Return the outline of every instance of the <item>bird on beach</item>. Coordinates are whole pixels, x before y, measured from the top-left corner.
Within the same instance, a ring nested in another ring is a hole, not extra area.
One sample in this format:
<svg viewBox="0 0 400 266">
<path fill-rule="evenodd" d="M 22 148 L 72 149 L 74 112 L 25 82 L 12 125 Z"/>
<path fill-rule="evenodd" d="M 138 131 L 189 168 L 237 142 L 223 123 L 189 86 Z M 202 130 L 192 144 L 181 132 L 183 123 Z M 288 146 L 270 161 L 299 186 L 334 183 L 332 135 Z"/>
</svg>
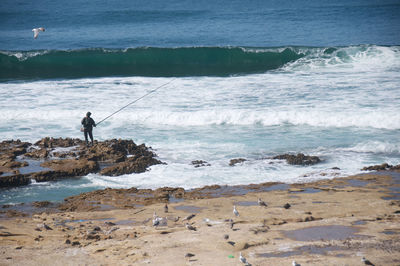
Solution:
<svg viewBox="0 0 400 266">
<path fill-rule="evenodd" d="M 242 253 L 240 252 L 239 260 L 244 264 L 247 266 L 251 266 L 251 264 L 247 262 L 246 258 L 242 256 Z"/>
<path fill-rule="evenodd" d="M 38 224 L 35 230 L 40 231 L 41 231 L 41 228 L 48 230 L 53 230 L 52 228 L 45 223 L 41 224 Z"/>
<path fill-rule="evenodd" d="M 187 223 L 185 223 L 185 227 L 189 230 L 196 231 L 198 230 L 193 226 Z"/>
<path fill-rule="evenodd" d="M 235 204 L 233 207 L 233 214 L 238 217 L 239 216 L 239 212 L 237 210 Z"/>
<path fill-rule="evenodd" d="M 164 207 L 164 212 L 167 213 L 168 213 L 168 206 L 166 203 Z"/>
<path fill-rule="evenodd" d="M 161 218 L 159 217 L 158 216 L 154 210 L 153 217 L 153 221 L 152 219 L 153 225 L 154 226 L 158 226 L 160 224 Z"/>
<path fill-rule="evenodd" d="M 374 264 L 364 257 L 362 257 L 361 261 L 362 259 L 362 263 L 363 261 L 365 265 L 375 266 L 374 265 Z"/>
<path fill-rule="evenodd" d="M 196 255 L 191 253 L 186 253 L 185 256 L 185 258 L 190 258 Z"/>
<path fill-rule="evenodd" d="M 181 221 L 186 221 L 187 219 L 187 221 L 193 218 L 194 216 L 195 218 L 195 214 L 190 214 L 190 215 L 186 217 Z"/>
<path fill-rule="evenodd" d="M 258 198 L 258 205 L 260 206 L 267 207 L 267 204 L 262 200 L 260 199 L 262 198 Z"/>
<path fill-rule="evenodd" d="M 293 260 L 292 262 L 292 266 L 301 266 L 301 265 L 297 263 L 297 262 Z"/>
<path fill-rule="evenodd" d="M 44 32 L 45 30 L 45 28 L 41 27 L 37 28 L 32 29 L 33 33 L 34 31 L 34 38 L 35 40 L 38 36 L 40 31 Z"/>
<path fill-rule="evenodd" d="M 43 224 L 43 228 L 47 230 L 53 230 L 51 227 L 44 223 Z"/>
</svg>

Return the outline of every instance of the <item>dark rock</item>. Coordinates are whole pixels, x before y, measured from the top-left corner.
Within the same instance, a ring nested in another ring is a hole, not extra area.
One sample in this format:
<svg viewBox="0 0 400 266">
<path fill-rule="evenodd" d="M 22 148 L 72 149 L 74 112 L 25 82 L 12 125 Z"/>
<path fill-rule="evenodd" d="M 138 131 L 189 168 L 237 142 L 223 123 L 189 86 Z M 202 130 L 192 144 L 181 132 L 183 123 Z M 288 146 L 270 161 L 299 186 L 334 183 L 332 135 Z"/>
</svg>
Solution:
<svg viewBox="0 0 400 266">
<path fill-rule="evenodd" d="M 212 165 L 206 162 L 207 161 L 199 160 L 194 160 L 196 161 L 192 161 L 191 164 L 194 165 L 195 168 L 206 166 L 210 166 Z"/>
<path fill-rule="evenodd" d="M 234 166 L 239 163 L 241 163 L 247 161 L 246 159 L 242 158 L 239 158 L 235 159 L 231 159 L 229 164 L 230 166 Z"/>
<path fill-rule="evenodd" d="M 318 163 L 321 161 L 319 157 L 315 156 L 311 156 L 305 155 L 302 153 L 298 153 L 297 155 L 285 154 L 276 156 L 271 159 L 286 160 L 288 164 L 295 165 L 313 165 Z"/>
<path fill-rule="evenodd" d="M 79 139 L 65 138 L 52 138 L 46 137 L 36 142 L 34 146 L 28 142 L 14 141 L 4 141 L 0 143 L 0 187 L 9 187 L 25 185 L 30 183 L 30 179 L 34 179 L 38 182 L 48 181 L 66 178 L 83 176 L 92 173 L 96 173 L 100 171 L 99 165 L 109 165 L 99 173 L 110 176 L 145 172 L 150 165 L 163 163 L 154 158 L 157 156 L 147 147 L 143 144 L 137 145 L 131 140 L 112 139 L 101 142 L 95 141 L 95 145 L 91 147 L 86 147 L 85 142 Z M 28 174 L 24 175 L 20 175 L 19 168 L 28 166 L 27 162 L 17 161 L 16 156 L 20 155 L 37 160 L 46 160 L 40 166 L 50 170 L 42 169 L 39 172 L 36 168 Z M 56 150 L 56 148 L 67 148 L 62 151 Z"/>
<path fill-rule="evenodd" d="M 46 137 L 36 142 L 35 145 L 40 147 L 43 148 L 67 147 L 70 147 L 84 144 L 84 141 L 81 140 L 76 138 L 77 139 L 67 138 L 66 139 L 60 138 L 54 138 Z"/>
<path fill-rule="evenodd" d="M 309 216 L 305 218 L 304 221 L 305 222 L 313 221 L 316 219 L 312 216 Z"/>
<path fill-rule="evenodd" d="M 392 168 L 393 168 L 393 166 L 386 163 L 384 163 L 380 165 L 375 165 L 367 167 L 362 168 L 361 170 L 364 171 L 379 171 L 388 170 Z"/>
<path fill-rule="evenodd" d="M 25 157 L 27 157 L 35 159 L 44 159 L 48 157 L 49 155 L 49 151 L 47 149 L 43 148 L 41 149 L 36 149 L 24 154 Z"/>
<path fill-rule="evenodd" d="M 72 241 L 72 246 L 79 246 L 80 244 L 80 242 L 78 241 L 74 241 L 73 243 Z"/>
<path fill-rule="evenodd" d="M 53 204 L 49 201 L 36 201 L 32 203 L 33 206 L 37 208 L 43 208 L 48 207 Z"/>
<path fill-rule="evenodd" d="M 68 239 L 66 239 L 65 244 L 71 244 L 71 241 Z"/>
<path fill-rule="evenodd" d="M 92 233 L 91 233 L 86 236 L 86 240 L 99 240 L 101 239 L 100 235 Z"/>
<path fill-rule="evenodd" d="M 288 203 L 287 203 L 283 206 L 285 209 L 288 209 L 292 206 Z"/>
<path fill-rule="evenodd" d="M 127 159 L 126 161 L 118 163 L 112 166 L 104 168 L 105 169 L 101 170 L 100 174 L 108 176 L 116 176 L 124 174 L 139 173 L 145 172 L 149 166 L 155 165 L 157 164 L 161 164 L 161 161 L 160 161 L 156 159 L 151 156 L 135 156 Z"/>
<path fill-rule="evenodd" d="M 1 166 L 5 168 L 9 168 L 13 169 L 14 168 L 18 168 L 28 166 L 28 163 L 27 162 L 23 162 L 11 160 L 7 161 L 3 161 L 1 164 Z"/>
<path fill-rule="evenodd" d="M 4 176 L 0 176 L 0 187 L 13 187 L 27 185 L 31 182 L 27 175 L 17 174 L 16 175 Z"/>
<path fill-rule="evenodd" d="M 26 148 L 31 144 L 27 142 L 23 142 L 19 140 L 13 141 L 15 140 L 5 140 L 7 141 L 2 141 L 0 144 L 0 153 L 5 153 L 10 154 L 15 157 L 19 155 L 23 154 L 26 152 Z"/>
<path fill-rule="evenodd" d="M 3 175 L 5 173 L 9 173 L 6 175 L 15 175 L 19 174 L 18 168 L 23 167 L 29 164 L 25 162 L 16 161 L 16 157 L 26 152 L 26 147 L 30 144 L 25 142 L 10 140 L 12 141 L 6 141 L 0 142 L 0 175 Z"/>
</svg>

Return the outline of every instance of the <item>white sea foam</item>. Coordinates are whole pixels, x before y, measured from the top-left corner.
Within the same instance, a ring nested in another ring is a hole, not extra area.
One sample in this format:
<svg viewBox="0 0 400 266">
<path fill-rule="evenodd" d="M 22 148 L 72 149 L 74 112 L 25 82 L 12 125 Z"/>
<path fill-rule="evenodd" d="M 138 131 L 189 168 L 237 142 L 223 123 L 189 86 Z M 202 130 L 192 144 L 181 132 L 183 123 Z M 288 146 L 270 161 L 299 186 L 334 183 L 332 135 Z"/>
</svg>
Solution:
<svg viewBox="0 0 400 266">
<path fill-rule="evenodd" d="M 348 151 L 360 153 L 368 153 L 387 154 L 400 155 L 400 144 L 398 143 L 394 143 L 387 141 L 367 141 L 365 142 L 359 143 L 353 146 L 344 148 L 341 150 L 346 151 Z"/>
<path fill-rule="evenodd" d="M 184 111 L 164 110 L 154 111 L 148 110 L 126 111 L 118 116 L 113 117 L 109 119 L 108 126 L 119 127 L 129 124 L 153 127 L 157 127 L 165 125 L 186 127 L 191 126 L 236 125 L 246 126 L 257 125 L 267 126 L 292 125 L 305 125 L 319 127 L 350 127 L 386 129 L 400 129 L 400 116 L 394 110 L 380 111 L 366 110 L 357 112 L 350 110 L 320 110 L 313 108 L 307 108 L 295 110 L 273 110 L 269 109 L 259 110 L 237 110 L 218 109 L 213 109 L 194 111 Z M 77 110 L 43 110 L 27 110 L 5 111 L 0 119 L 1 123 L 18 123 L 22 130 L 25 128 L 40 127 L 44 125 L 50 127 L 57 127 L 57 125 L 70 128 L 75 130 L 80 125 L 80 121 L 87 109 Z M 97 121 L 108 116 L 111 112 L 99 111 L 92 111 Z M 14 127 L 10 129 L 14 132 L 19 129 Z"/>
<path fill-rule="evenodd" d="M 49 50 L 43 50 L 41 51 L 20 52 L 18 51 L 13 52 L 9 51 L 0 51 L 0 54 L 4 54 L 9 56 L 13 56 L 17 58 L 18 60 L 23 61 L 28 59 L 32 57 L 38 56 L 46 54 L 50 52 Z"/>
<path fill-rule="evenodd" d="M 292 63 L 286 65 L 283 69 L 291 71 L 325 72 L 329 71 L 344 72 L 364 71 L 371 72 L 383 71 L 397 69 L 400 67 L 400 47 L 396 46 L 389 47 L 379 46 L 355 46 L 351 47 L 334 48 L 336 49 L 330 53 L 326 53 L 326 48 L 316 48 L 310 52 L 311 51 L 299 49 L 299 51 L 308 55 Z"/>
</svg>

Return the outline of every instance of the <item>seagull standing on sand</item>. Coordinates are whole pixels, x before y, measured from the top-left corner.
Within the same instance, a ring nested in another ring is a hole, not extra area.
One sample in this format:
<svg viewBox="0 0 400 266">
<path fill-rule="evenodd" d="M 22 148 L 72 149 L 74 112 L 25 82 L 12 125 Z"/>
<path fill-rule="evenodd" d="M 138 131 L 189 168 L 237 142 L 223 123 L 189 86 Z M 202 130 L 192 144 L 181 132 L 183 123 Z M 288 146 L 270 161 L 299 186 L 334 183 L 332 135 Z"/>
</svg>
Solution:
<svg viewBox="0 0 400 266">
<path fill-rule="evenodd" d="M 35 28 L 31 30 L 34 32 L 34 38 L 35 40 L 38 36 L 40 31 L 43 31 L 44 33 L 45 29 L 46 28 L 40 27 L 39 28 Z"/>
<path fill-rule="evenodd" d="M 238 217 L 239 216 L 239 212 L 237 210 L 235 204 L 233 207 L 233 214 Z"/>
<path fill-rule="evenodd" d="M 301 265 L 297 263 L 293 260 L 292 262 L 292 266 L 301 266 Z"/>
<path fill-rule="evenodd" d="M 260 199 L 262 198 L 258 198 L 258 205 L 260 206 L 267 207 L 267 204 L 262 200 Z"/>
<path fill-rule="evenodd" d="M 360 260 L 363 260 L 361 261 L 365 263 L 364 264 L 372 266 L 374 266 L 374 264 L 364 257 Z"/>
<path fill-rule="evenodd" d="M 154 210 L 153 217 L 153 226 L 158 226 L 160 222 L 161 218 L 159 217 L 158 216 Z"/>
<path fill-rule="evenodd" d="M 244 264 L 247 266 L 250 266 L 251 264 L 247 262 L 246 258 L 242 256 L 242 253 L 240 252 L 239 260 Z"/>
<path fill-rule="evenodd" d="M 188 230 L 197 231 L 197 229 L 193 226 L 187 223 L 185 225 Z"/>
</svg>

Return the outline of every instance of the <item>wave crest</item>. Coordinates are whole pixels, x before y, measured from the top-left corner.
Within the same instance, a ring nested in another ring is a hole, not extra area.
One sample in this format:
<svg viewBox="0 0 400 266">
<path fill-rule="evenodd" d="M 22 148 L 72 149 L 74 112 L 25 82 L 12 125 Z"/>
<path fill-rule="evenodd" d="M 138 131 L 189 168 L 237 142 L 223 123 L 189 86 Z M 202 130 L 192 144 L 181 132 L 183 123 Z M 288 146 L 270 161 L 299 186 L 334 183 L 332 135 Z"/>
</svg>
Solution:
<svg viewBox="0 0 400 266">
<path fill-rule="evenodd" d="M 187 76 L 225 76 L 255 73 L 260 73 L 270 70 L 277 69 L 289 62 L 294 61 L 304 56 L 290 48 L 255 51 L 238 47 L 203 47 L 169 48 L 141 47 L 143 48 L 115 49 L 88 49 L 64 51 L 55 50 L 45 51 L 7 52 L 0 52 L 0 79 L 65 78 L 99 77 L 104 76 L 148 76 L 152 77 Z"/>
</svg>

